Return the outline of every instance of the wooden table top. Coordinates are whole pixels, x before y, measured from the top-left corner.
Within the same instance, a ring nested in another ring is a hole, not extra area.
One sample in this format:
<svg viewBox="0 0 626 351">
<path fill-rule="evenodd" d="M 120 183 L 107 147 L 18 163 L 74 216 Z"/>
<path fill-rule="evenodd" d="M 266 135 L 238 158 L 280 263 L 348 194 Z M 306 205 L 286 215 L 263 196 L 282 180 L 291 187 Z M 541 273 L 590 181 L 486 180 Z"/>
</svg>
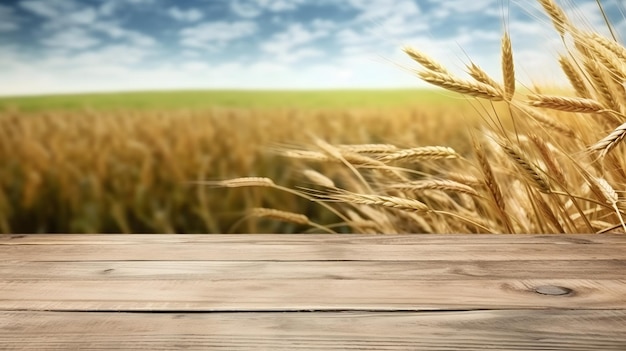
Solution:
<svg viewBox="0 0 626 351">
<path fill-rule="evenodd" d="M 34 349 L 41 350 L 169 350 L 173 349 L 202 350 L 482 350 L 626 350 L 626 235 L 414 235 L 392 236 L 342 235 L 0 235 L 0 350 Z"/>
</svg>

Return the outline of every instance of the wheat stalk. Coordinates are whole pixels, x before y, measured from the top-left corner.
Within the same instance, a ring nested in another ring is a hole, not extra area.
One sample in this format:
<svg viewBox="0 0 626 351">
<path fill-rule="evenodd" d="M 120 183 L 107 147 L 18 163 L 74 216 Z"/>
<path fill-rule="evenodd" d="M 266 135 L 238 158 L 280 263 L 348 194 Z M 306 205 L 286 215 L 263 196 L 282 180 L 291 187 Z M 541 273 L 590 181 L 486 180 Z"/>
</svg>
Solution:
<svg viewBox="0 0 626 351">
<path fill-rule="evenodd" d="M 559 184 L 564 185 L 567 183 L 565 174 L 560 164 L 556 159 L 553 154 L 548 145 L 544 140 L 544 139 L 535 134 L 531 134 L 530 138 L 537 147 L 551 174 L 555 178 Z"/>
<path fill-rule="evenodd" d="M 477 81 L 484 84 L 488 85 L 499 91 L 503 91 L 501 85 L 492 78 L 479 66 L 472 62 L 471 64 L 466 66 L 468 70 L 468 74 Z"/>
<path fill-rule="evenodd" d="M 546 108 L 568 112 L 591 113 L 597 113 L 606 111 L 605 107 L 597 101 L 592 99 L 569 97 L 554 96 L 548 95 L 540 95 L 537 94 L 533 95 L 529 95 L 529 105 L 536 107 Z"/>
<path fill-rule="evenodd" d="M 526 106 L 518 104 L 519 105 L 515 105 L 516 108 L 530 117 L 535 121 L 549 128 L 559 132 L 564 135 L 571 138 L 575 136 L 574 131 L 570 128 L 558 122 L 548 115 L 536 110 Z"/>
<path fill-rule="evenodd" d="M 597 94 L 601 99 L 604 104 L 609 108 L 615 111 L 621 111 L 621 107 L 614 94 L 611 88 L 604 78 L 602 69 L 595 60 L 594 58 L 588 58 L 585 62 L 585 66 L 587 74 L 591 80 L 596 90 Z"/>
<path fill-rule="evenodd" d="M 317 171 L 309 169 L 303 171 L 303 173 L 309 180 L 318 185 L 329 188 L 334 188 L 336 187 L 334 183 L 331 179 Z"/>
<path fill-rule="evenodd" d="M 290 158 L 310 161 L 325 162 L 330 162 L 332 159 L 327 155 L 323 153 L 315 151 L 303 150 L 285 150 L 280 152 L 282 156 Z"/>
<path fill-rule="evenodd" d="M 358 153 L 373 154 L 388 153 L 397 151 L 399 149 L 395 145 L 387 144 L 351 144 L 349 145 L 338 145 L 338 148 L 343 151 Z"/>
<path fill-rule="evenodd" d="M 513 229 L 511 225 L 509 217 L 506 211 L 506 207 L 502 193 L 493 172 L 492 168 L 481 144 L 475 141 L 473 143 L 474 151 L 485 180 L 485 184 L 496 206 L 496 210 L 500 215 L 500 217 L 507 231 L 512 233 Z"/>
<path fill-rule="evenodd" d="M 559 61 L 561 67 L 570 82 L 572 86 L 576 91 L 578 96 L 582 98 L 590 98 L 591 95 L 579 72 L 572 64 L 568 58 L 564 56 L 560 56 Z"/>
<path fill-rule="evenodd" d="M 552 210 L 545 200 L 540 197 L 534 197 L 534 202 L 536 205 L 543 218 L 546 218 L 554 227 L 559 233 L 565 233 L 565 230 Z"/>
<path fill-rule="evenodd" d="M 336 153 L 332 153 L 330 156 L 322 152 L 305 150 L 286 150 L 282 152 L 282 155 L 286 157 L 310 161 L 336 163 L 340 163 L 344 160 L 354 165 L 361 166 L 376 166 L 383 167 L 386 165 L 377 160 L 367 156 L 341 148 Z"/>
<path fill-rule="evenodd" d="M 502 53 L 502 66 L 504 86 L 504 97 L 506 101 L 511 101 L 515 91 L 515 73 L 513 57 L 513 53 L 511 43 L 508 33 L 505 33 L 502 39 L 501 47 Z"/>
<path fill-rule="evenodd" d="M 604 157 L 612 150 L 623 140 L 626 135 L 626 122 L 618 127 L 612 132 L 607 136 L 601 140 L 597 142 L 589 148 L 592 151 L 600 151 L 600 157 Z"/>
<path fill-rule="evenodd" d="M 331 198 L 349 203 L 379 206 L 412 212 L 429 212 L 430 208 L 421 201 L 392 196 L 365 194 L 346 192 L 347 193 L 341 194 L 328 195 Z"/>
<path fill-rule="evenodd" d="M 500 146 L 505 152 L 505 154 L 511 158 L 523 171 L 527 178 L 540 191 L 546 193 L 550 193 L 551 191 L 548 180 L 540 169 L 526 157 L 525 153 L 517 146 L 513 144 L 507 143 L 501 140 L 498 142 Z"/>
<path fill-rule="evenodd" d="M 484 182 L 477 178 L 473 176 L 460 173 L 451 171 L 447 172 L 446 172 L 445 176 L 449 179 L 458 183 L 464 184 L 474 188 L 484 186 Z"/>
<path fill-rule="evenodd" d="M 625 231 L 626 231 L 626 225 L 624 222 L 623 218 L 619 209 L 617 206 L 618 200 L 619 202 L 619 197 L 617 193 L 611 185 L 603 178 L 595 178 L 595 180 L 603 195 L 604 195 L 607 202 L 615 211 Z"/>
<path fill-rule="evenodd" d="M 594 55 L 588 58 L 591 60 L 596 60 L 600 62 L 602 66 L 608 70 L 608 73 L 616 83 L 624 82 L 623 81 L 626 76 L 626 69 L 625 65 L 615 54 L 615 53 L 598 42 L 592 37 L 586 37 L 587 39 L 585 43 L 589 49 L 589 53 Z"/>
<path fill-rule="evenodd" d="M 431 71 L 416 72 L 420 78 L 426 82 L 444 88 L 448 90 L 466 95 L 482 98 L 494 101 L 499 101 L 503 100 L 502 92 L 489 85 L 478 82 L 472 82 L 460 79 L 450 75 Z"/>
<path fill-rule="evenodd" d="M 473 188 L 467 185 L 450 180 L 419 180 L 405 183 L 393 184 L 388 187 L 391 189 L 396 189 L 408 191 L 436 190 L 447 191 L 451 191 L 456 192 L 463 193 L 475 196 L 479 196 L 478 192 Z"/>
<path fill-rule="evenodd" d="M 555 1 L 551 0 L 539 0 L 539 2 L 550 17 L 552 21 L 555 28 L 562 38 L 564 37 L 566 29 L 570 28 L 569 27 L 569 22 L 563 10 L 557 5 Z"/>
<path fill-rule="evenodd" d="M 309 219 L 306 215 L 285 211 L 269 208 L 251 208 L 248 214 L 252 217 L 270 218 L 272 219 L 304 225 L 310 225 L 311 223 Z"/>
<path fill-rule="evenodd" d="M 242 178 L 237 178 L 226 180 L 216 182 L 216 185 L 224 187 L 232 188 L 239 187 L 273 187 L 277 185 L 269 178 L 261 177 L 240 177 Z"/>
<path fill-rule="evenodd" d="M 380 161 L 385 162 L 400 161 L 425 160 L 448 159 L 458 158 L 460 156 L 453 148 L 441 146 L 428 146 L 424 147 L 420 147 L 402 150 L 387 154 L 379 158 Z"/>
<path fill-rule="evenodd" d="M 494 175 L 492 168 L 482 147 L 479 143 L 474 143 L 474 150 L 479 163 L 481 169 L 485 178 L 485 182 L 498 208 L 504 212 L 506 209 L 502 194 L 502 193 Z"/>
<path fill-rule="evenodd" d="M 421 52 L 409 46 L 404 46 L 403 50 L 408 56 L 428 70 L 448 75 L 449 73 L 446 68 L 428 56 Z"/>
<path fill-rule="evenodd" d="M 617 56 L 617 58 L 623 62 L 626 62 L 626 48 L 621 44 L 613 40 L 604 37 L 596 33 L 587 33 L 588 37 L 592 40 L 598 43 L 610 51 Z"/>
</svg>

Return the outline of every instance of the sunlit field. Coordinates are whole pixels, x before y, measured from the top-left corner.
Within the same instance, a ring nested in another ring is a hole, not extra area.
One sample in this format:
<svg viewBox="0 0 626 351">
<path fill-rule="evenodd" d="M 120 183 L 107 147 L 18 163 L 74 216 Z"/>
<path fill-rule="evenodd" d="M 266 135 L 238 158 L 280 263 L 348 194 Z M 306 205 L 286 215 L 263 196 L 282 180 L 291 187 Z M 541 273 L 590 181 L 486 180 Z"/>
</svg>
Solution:
<svg viewBox="0 0 626 351">
<path fill-rule="evenodd" d="M 603 36 L 584 24 L 574 23 L 555 1 L 539 1 L 562 43 L 563 51 L 554 58 L 569 83 L 569 87 L 552 91 L 536 85 L 520 91 L 511 35 L 506 29 L 502 33 L 499 53 L 502 72 L 495 78 L 472 61 L 467 62 L 465 76 L 460 76 L 420 49 L 406 45 L 403 50 L 419 67 L 414 73 L 424 82 L 464 96 L 470 101 L 483 101 L 491 108 L 478 109 L 480 126 L 469 131 L 453 119 L 442 118 L 426 105 L 421 111 L 438 123 L 426 130 L 438 135 L 441 130 L 457 131 L 471 139 L 471 147 L 452 145 L 462 137 L 449 136 L 438 140 L 446 145 L 415 142 L 409 147 L 400 147 L 396 144 L 340 145 L 326 138 L 315 138 L 305 150 L 296 148 L 282 153 L 293 159 L 336 166 L 319 172 L 301 167 L 314 187 L 302 187 L 286 190 L 269 178 L 248 177 L 221 181 L 215 184 L 227 188 L 268 188 L 295 193 L 336 214 L 340 219 L 336 225 L 347 225 L 357 233 L 600 233 L 625 232 L 623 194 L 626 181 L 623 141 L 626 134 L 626 50 L 614 33 L 601 2 L 597 2 L 609 28 L 609 36 Z M 272 208 L 251 208 L 249 215 L 302 224 L 332 232 L 336 227 L 317 223 L 303 211 L 282 211 Z"/>
<path fill-rule="evenodd" d="M 36 96 L 22 97 L 0 97 L 0 109 L 17 109 L 21 112 L 93 109 L 102 111 L 121 110 L 171 111 L 180 110 L 197 110 L 215 107 L 249 108 L 310 109 L 353 108 L 371 109 L 427 105 L 455 104 L 464 101 L 462 97 L 440 91 L 407 89 L 401 90 L 367 90 L 294 90 L 290 91 L 226 90 L 140 92 Z"/>
<path fill-rule="evenodd" d="M 82 95 L 2 99 L 0 121 L 0 221 L 1 232 L 132 233 L 152 232 L 159 233 L 299 232 L 310 230 L 307 226 L 264 219 L 245 218 L 248 210 L 255 207 L 274 208 L 307 214 L 316 223 L 330 225 L 339 221 L 337 216 L 324 207 L 288 193 L 269 189 L 227 189 L 196 183 L 242 176 L 269 177 L 287 188 L 311 184 L 304 175 L 302 162 L 281 155 L 284 147 L 310 144 L 313 136 L 338 144 L 393 143 L 398 146 L 433 145 L 442 140 L 462 151 L 470 152 L 467 134 L 469 125 L 477 123 L 479 105 L 442 91 L 401 90 L 397 91 L 253 92 L 174 92 Z M 321 172 L 332 174 L 338 164 L 310 165 Z M 351 232 L 349 226 L 339 226 L 338 231 Z"/>
<path fill-rule="evenodd" d="M 626 134 L 626 51 L 600 2 L 590 3 L 603 16 L 597 16 L 607 29 L 600 32 L 579 17 L 585 13 L 570 13 L 551 0 L 539 0 L 533 20 L 550 23 L 554 43 L 553 64 L 564 81 L 540 84 L 522 82 L 520 64 L 530 60 L 528 53 L 519 60 L 509 28 L 504 25 L 493 55 L 500 59 L 497 77 L 469 57 L 462 58 L 463 73 L 441 62 L 424 48 L 405 46 L 401 49 L 412 64 L 401 69 L 432 88 L 427 90 L 225 91 L 190 91 L 111 94 L 56 95 L 0 99 L 0 232 L 93 233 L 602 233 L 625 231 L 623 198 L 626 180 L 623 140 Z"/>
</svg>

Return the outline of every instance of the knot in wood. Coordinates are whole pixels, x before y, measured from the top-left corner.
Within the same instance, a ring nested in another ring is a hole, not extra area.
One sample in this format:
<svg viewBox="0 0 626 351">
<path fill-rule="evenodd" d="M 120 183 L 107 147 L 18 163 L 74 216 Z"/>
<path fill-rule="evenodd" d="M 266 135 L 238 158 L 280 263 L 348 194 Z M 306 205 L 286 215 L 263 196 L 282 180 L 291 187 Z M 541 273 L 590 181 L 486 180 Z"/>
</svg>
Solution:
<svg viewBox="0 0 626 351">
<path fill-rule="evenodd" d="M 534 289 L 535 292 L 544 295 L 559 296 L 571 294 L 573 290 L 569 288 L 559 286 L 549 285 L 542 285 L 544 286 L 539 286 Z"/>
</svg>

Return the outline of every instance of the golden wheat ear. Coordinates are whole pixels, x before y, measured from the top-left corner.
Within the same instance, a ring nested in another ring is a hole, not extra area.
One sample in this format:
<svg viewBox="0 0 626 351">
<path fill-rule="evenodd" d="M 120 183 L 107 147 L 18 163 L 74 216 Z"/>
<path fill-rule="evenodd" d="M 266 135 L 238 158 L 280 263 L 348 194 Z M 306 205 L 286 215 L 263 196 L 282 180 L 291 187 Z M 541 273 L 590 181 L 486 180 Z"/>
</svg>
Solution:
<svg viewBox="0 0 626 351">
<path fill-rule="evenodd" d="M 536 94 L 528 96 L 529 100 L 529 105 L 536 107 L 546 108 L 551 109 L 569 112 L 588 113 L 599 113 L 608 110 L 601 103 L 595 100 L 591 99 L 545 95 Z"/>
<path fill-rule="evenodd" d="M 539 2 L 549 16 L 555 28 L 561 37 L 564 37 L 567 30 L 571 28 L 569 21 L 565 13 L 561 7 L 557 5 L 556 1 L 550 0 L 539 0 Z"/>
<path fill-rule="evenodd" d="M 509 33 L 505 33 L 502 39 L 501 47 L 502 53 L 501 63 L 502 67 L 504 87 L 504 100 L 511 101 L 515 92 L 515 73 L 513 57 L 513 52 L 510 38 L 508 34 Z"/>
<path fill-rule="evenodd" d="M 621 143 L 626 135 L 626 122 L 618 127 L 612 132 L 607 136 L 593 145 L 589 148 L 591 151 L 595 151 L 599 152 L 601 158 L 605 157 L 612 150 Z"/>
<path fill-rule="evenodd" d="M 617 205 L 619 198 L 618 194 L 610 184 L 603 178 L 596 178 L 595 180 L 598 186 L 601 190 L 606 199 L 607 203 L 614 209 L 624 230 L 626 231 L 626 225 L 619 209 Z"/>
<path fill-rule="evenodd" d="M 462 94 L 475 97 L 482 98 L 493 101 L 501 101 L 505 99 L 501 91 L 489 85 L 483 83 L 464 80 L 451 75 L 430 71 L 417 72 L 418 77 L 426 82 L 445 89 Z"/>
<path fill-rule="evenodd" d="M 409 46 L 404 46 L 403 50 L 409 57 L 421 65 L 425 68 L 431 71 L 440 73 L 445 74 L 450 74 L 445 67 L 436 61 L 420 51 L 416 49 Z"/>
</svg>

